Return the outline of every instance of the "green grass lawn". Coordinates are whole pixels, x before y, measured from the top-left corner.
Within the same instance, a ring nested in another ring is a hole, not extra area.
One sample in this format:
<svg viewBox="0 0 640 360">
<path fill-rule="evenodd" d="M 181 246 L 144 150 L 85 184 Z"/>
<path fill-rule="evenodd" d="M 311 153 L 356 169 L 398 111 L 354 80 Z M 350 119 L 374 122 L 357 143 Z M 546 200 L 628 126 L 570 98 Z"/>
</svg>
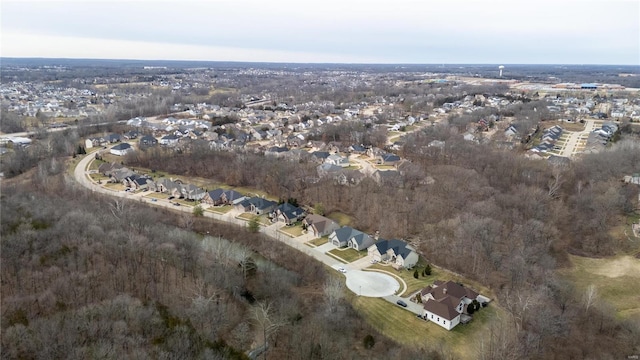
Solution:
<svg viewBox="0 0 640 360">
<path fill-rule="evenodd" d="M 120 183 L 107 183 L 103 186 L 111 190 L 118 191 L 124 190 L 125 188 L 125 186 Z"/>
<path fill-rule="evenodd" d="M 145 195 L 145 197 L 160 199 L 166 199 L 170 196 L 169 195 L 164 193 L 158 192 L 151 192 Z"/>
<path fill-rule="evenodd" d="M 109 177 L 107 177 L 103 175 L 98 173 L 93 173 L 95 174 L 89 174 L 89 177 L 93 180 L 97 182 L 98 181 L 102 181 L 104 182 L 109 180 Z"/>
<path fill-rule="evenodd" d="M 338 258 L 342 259 L 346 263 L 350 263 L 359 259 L 367 255 L 367 251 L 358 251 L 352 248 L 348 248 L 343 250 L 341 249 L 334 249 L 328 252 L 330 254 Z"/>
<path fill-rule="evenodd" d="M 208 211 L 219 214 L 225 214 L 232 210 L 233 208 L 233 206 L 229 205 L 223 205 L 225 206 L 220 206 L 210 207 L 205 210 Z"/>
<path fill-rule="evenodd" d="M 105 161 L 97 159 L 93 159 L 95 160 L 91 161 L 89 166 L 88 170 L 98 170 L 99 166 L 106 162 Z"/>
<path fill-rule="evenodd" d="M 431 284 L 436 280 L 449 280 L 445 274 L 441 271 L 432 267 L 431 275 L 423 277 L 422 272 L 424 266 L 414 268 L 414 270 L 408 270 L 404 269 L 400 270 L 396 270 L 390 266 L 385 266 L 378 264 L 373 264 L 368 269 L 382 270 L 393 274 L 401 278 L 407 284 L 407 288 L 401 296 L 407 296 L 422 289 Z M 416 268 L 420 274 L 417 280 L 413 275 Z"/>
<path fill-rule="evenodd" d="M 376 329 L 393 340 L 405 346 L 420 348 L 426 346 L 437 347 L 442 346 L 446 349 L 450 349 L 456 355 L 452 358 L 461 358 L 468 359 L 474 356 L 476 343 L 473 339 L 479 336 L 488 329 L 490 322 L 501 310 L 494 306 L 483 308 L 473 315 L 474 320 L 467 324 L 460 324 L 452 330 L 448 331 L 434 323 L 419 319 L 412 313 L 382 299 L 377 298 L 359 297 L 353 295 L 352 300 L 355 309 Z"/>
<path fill-rule="evenodd" d="M 573 268 L 560 270 L 559 273 L 575 283 L 577 293 L 583 293 L 591 285 L 595 285 L 600 301 L 605 301 L 614 307 L 618 317 L 640 321 L 640 304 L 638 300 L 640 295 L 640 260 L 628 255 L 598 259 L 569 255 Z"/>
<path fill-rule="evenodd" d="M 252 220 L 254 218 L 258 218 L 258 222 L 262 225 L 267 226 L 271 224 L 267 216 L 268 215 L 262 214 L 264 215 L 258 215 L 250 213 L 242 213 L 235 218 L 237 218 L 248 221 Z"/>
<path fill-rule="evenodd" d="M 297 225 L 293 226 L 288 226 L 282 227 L 279 231 L 291 237 L 297 237 L 302 235 L 303 233 L 303 229 L 301 225 Z"/>
<path fill-rule="evenodd" d="M 317 238 L 312 240 L 307 243 L 317 246 L 315 247 L 320 246 L 325 244 L 328 243 L 328 236 L 324 236 L 324 237 Z"/>
<path fill-rule="evenodd" d="M 352 219 L 349 215 L 336 211 L 333 212 L 326 216 L 335 221 L 341 226 L 347 226 L 351 224 L 352 223 Z"/>
</svg>

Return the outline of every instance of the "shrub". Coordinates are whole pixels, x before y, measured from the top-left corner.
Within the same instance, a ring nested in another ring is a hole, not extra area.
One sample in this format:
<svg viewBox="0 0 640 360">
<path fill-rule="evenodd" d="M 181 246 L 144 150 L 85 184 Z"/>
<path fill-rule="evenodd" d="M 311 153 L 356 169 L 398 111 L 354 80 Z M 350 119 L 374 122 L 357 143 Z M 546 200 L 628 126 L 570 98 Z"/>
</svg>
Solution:
<svg viewBox="0 0 640 360">
<path fill-rule="evenodd" d="M 372 349 L 375 344 L 375 338 L 371 335 L 369 334 L 365 336 L 363 340 L 363 345 L 365 348 L 366 349 Z"/>
</svg>

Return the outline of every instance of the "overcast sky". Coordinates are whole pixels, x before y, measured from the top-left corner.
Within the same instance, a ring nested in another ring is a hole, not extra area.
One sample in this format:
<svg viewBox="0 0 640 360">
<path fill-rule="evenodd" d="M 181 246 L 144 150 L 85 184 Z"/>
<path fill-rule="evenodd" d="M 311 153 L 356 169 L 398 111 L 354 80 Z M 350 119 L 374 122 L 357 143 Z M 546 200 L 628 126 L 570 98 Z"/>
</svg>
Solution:
<svg viewBox="0 0 640 360">
<path fill-rule="evenodd" d="M 342 0 L 308 1 L 272 0 L 146 1 L 142 0 L 78 1 L 33 1 L 4 0 L 0 3 L 1 21 L 1 55 L 8 57 L 42 57 L 235 61 L 292 62 L 403 63 L 569 64 L 640 64 L 640 1 L 636 0 L 512 0 L 508 1 L 436 0 Z"/>
</svg>

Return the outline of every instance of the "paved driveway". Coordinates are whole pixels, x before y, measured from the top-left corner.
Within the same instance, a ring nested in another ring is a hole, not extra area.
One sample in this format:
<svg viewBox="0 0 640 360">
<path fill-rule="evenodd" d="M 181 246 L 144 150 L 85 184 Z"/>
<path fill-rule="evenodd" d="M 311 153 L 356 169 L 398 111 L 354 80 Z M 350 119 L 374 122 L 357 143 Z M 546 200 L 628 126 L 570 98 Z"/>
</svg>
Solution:
<svg viewBox="0 0 640 360">
<path fill-rule="evenodd" d="M 400 284 L 392 277 L 385 274 L 374 272 L 367 272 L 359 270 L 347 270 L 346 277 L 346 285 L 351 291 L 358 295 L 368 297 L 382 297 L 392 295 L 400 289 Z"/>
</svg>

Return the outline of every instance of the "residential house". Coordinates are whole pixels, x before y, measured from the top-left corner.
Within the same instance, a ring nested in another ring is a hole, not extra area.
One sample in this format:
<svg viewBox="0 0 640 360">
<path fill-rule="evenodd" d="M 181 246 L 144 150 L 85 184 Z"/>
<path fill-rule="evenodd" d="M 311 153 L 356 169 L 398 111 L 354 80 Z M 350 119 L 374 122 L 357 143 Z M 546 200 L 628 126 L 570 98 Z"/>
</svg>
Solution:
<svg viewBox="0 0 640 360">
<path fill-rule="evenodd" d="M 272 211 L 278 206 L 277 202 L 268 200 L 263 198 L 255 197 L 250 199 L 251 203 L 251 212 L 259 215 L 263 214 L 267 214 Z"/>
<path fill-rule="evenodd" d="M 206 192 L 202 189 L 192 184 L 185 184 L 187 185 L 182 185 L 180 192 L 181 197 L 185 199 L 190 200 L 196 201 L 201 200 L 205 197 Z"/>
<path fill-rule="evenodd" d="M 182 185 L 180 182 L 171 180 L 171 179 L 164 178 L 154 183 L 155 187 L 155 191 L 169 194 L 171 196 L 180 197 L 182 193 Z"/>
<path fill-rule="evenodd" d="M 146 136 L 142 136 L 139 141 L 140 146 L 153 146 L 158 144 L 158 140 L 154 137 L 150 135 L 144 135 Z"/>
<path fill-rule="evenodd" d="M 346 226 L 341 228 L 334 231 L 329 237 L 329 241 L 334 245 L 339 247 L 343 247 L 347 246 L 356 250 L 361 251 L 367 249 L 374 244 L 374 239 L 368 235 L 360 231 L 350 227 Z"/>
<path fill-rule="evenodd" d="M 119 144 L 114 146 L 110 149 L 110 153 L 119 156 L 123 156 L 130 152 L 134 150 L 129 143 L 121 143 Z"/>
<path fill-rule="evenodd" d="M 345 157 L 335 154 L 329 156 L 325 159 L 325 163 L 341 167 L 347 167 L 350 165 L 349 162 L 349 158 Z"/>
<path fill-rule="evenodd" d="M 105 140 L 110 143 L 115 143 L 121 141 L 121 137 L 119 134 L 111 133 L 113 134 L 109 134 L 104 137 Z"/>
<path fill-rule="evenodd" d="M 170 134 L 161 138 L 159 142 L 162 145 L 173 145 L 177 144 L 180 137 L 174 134 Z"/>
<path fill-rule="evenodd" d="M 368 248 L 368 254 L 376 261 L 391 263 L 393 267 L 397 269 L 404 268 L 412 268 L 418 262 L 419 257 L 414 248 L 402 240 L 393 239 L 391 240 L 380 240 Z"/>
<path fill-rule="evenodd" d="M 450 330 L 460 323 L 462 314 L 466 313 L 467 306 L 475 300 L 481 303 L 489 301 L 489 299 L 482 296 L 472 290 L 452 281 L 443 282 L 437 280 L 433 285 L 427 287 L 420 292 L 423 305 L 423 318 L 433 322 L 446 329 Z"/>
<path fill-rule="evenodd" d="M 131 130 L 127 132 L 123 135 L 124 138 L 129 140 L 134 139 L 135 139 L 139 136 L 139 132 L 136 130 Z"/>
<path fill-rule="evenodd" d="M 124 167 L 122 164 L 114 162 L 110 162 L 112 163 L 102 163 L 98 168 L 98 172 L 108 177 L 110 176 L 112 172 L 116 170 L 121 169 Z"/>
<path fill-rule="evenodd" d="M 315 151 L 311 153 L 312 159 L 313 159 L 320 163 L 324 163 L 326 159 L 330 156 L 330 153 L 326 151 Z"/>
<path fill-rule="evenodd" d="M 151 180 L 148 176 L 136 174 L 123 179 L 122 183 L 128 188 L 138 190 L 147 190 L 150 184 L 149 181 Z"/>
<path fill-rule="evenodd" d="M 398 187 L 402 185 L 402 178 L 401 174 L 397 171 L 393 170 L 376 170 L 371 176 L 374 181 L 379 185 L 385 185 Z"/>
<path fill-rule="evenodd" d="M 306 226 L 308 230 L 312 231 L 315 237 L 320 237 L 325 236 L 330 234 L 334 231 L 339 228 L 339 224 L 332 220 L 323 216 L 315 214 L 307 215 L 303 221 L 303 226 Z"/>
<path fill-rule="evenodd" d="M 286 225 L 292 225 L 296 222 L 302 219 L 305 215 L 304 210 L 291 204 L 285 202 L 285 203 L 278 205 L 272 213 L 271 217 L 276 220 L 285 222 Z"/>
<path fill-rule="evenodd" d="M 244 198 L 244 196 L 238 192 L 233 190 L 227 190 L 219 188 L 211 191 L 207 192 L 202 199 L 203 203 L 215 206 L 225 205 L 229 205 L 233 204 L 237 200 Z"/>
<path fill-rule="evenodd" d="M 395 165 L 401 161 L 400 157 L 394 154 L 390 153 L 386 153 L 379 155 L 377 158 L 377 163 L 381 165 Z"/>
<path fill-rule="evenodd" d="M 355 145 L 351 145 L 348 149 L 351 153 L 360 154 L 365 154 L 367 149 L 362 145 L 358 145 L 354 144 Z"/>
<path fill-rule="evenodd" d="M 109 176 L 110 178 L 110 182 L 116 183 L 120 183 L 125 179 L 134 175 L 136 174 L 131 170 L 125 167 L 111 171 Z"/>
</svg>

